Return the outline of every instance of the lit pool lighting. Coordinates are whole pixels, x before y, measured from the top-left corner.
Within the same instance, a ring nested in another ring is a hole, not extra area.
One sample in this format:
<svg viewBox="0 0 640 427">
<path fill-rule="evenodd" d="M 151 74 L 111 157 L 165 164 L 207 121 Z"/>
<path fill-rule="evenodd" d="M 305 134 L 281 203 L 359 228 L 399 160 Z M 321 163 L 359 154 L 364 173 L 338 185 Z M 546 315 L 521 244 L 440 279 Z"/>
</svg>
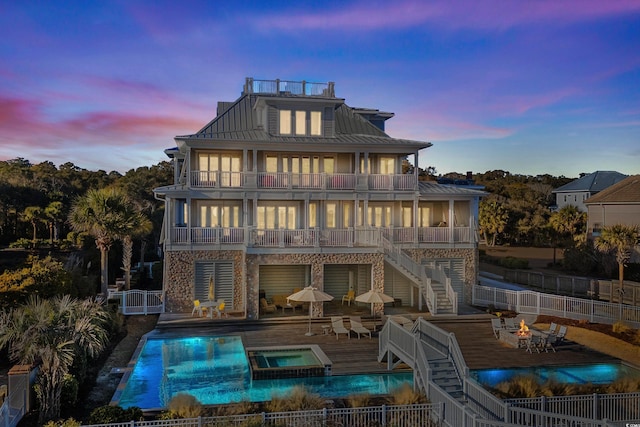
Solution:
<svg viewBox="0 0 640 427">
<path fill-rule="evenodd" d="M 168 401 L 177 393 L 189 393 L 205 405 L 234 403 L 245 400 L 257 402 L 271 400 L 272 396 L 284 396 L 297 385 L 303 385 L 312 392 L 326 398 L 340 398 L 355 394 L 385 395 L 405 383 L 412 384 L 413 376 L 412 372 L 277 379 L 252 380 L 249 365 L 241 338 L 237 336 L 204 336 L 184 338 L 148 338 L 136 360 L 133 369 L 124 376 L 111 402 L 126 408 L 136 406 L 146 410 L 166 408 Z"/>
</svg>

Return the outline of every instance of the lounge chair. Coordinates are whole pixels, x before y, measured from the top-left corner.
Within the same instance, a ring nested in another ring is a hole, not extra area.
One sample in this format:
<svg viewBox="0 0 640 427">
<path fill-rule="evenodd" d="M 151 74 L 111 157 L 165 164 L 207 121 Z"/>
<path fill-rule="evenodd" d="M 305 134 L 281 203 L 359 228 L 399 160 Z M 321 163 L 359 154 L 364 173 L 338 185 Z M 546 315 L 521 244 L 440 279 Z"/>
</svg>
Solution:
<svg viewBox="0 0 640 427">
<path fill-rule="evenodd" d="M 349 305 L 352 303 L 350 302 L 355 300 L 355 291 L 353 290 L 349 290 L 346 295 L 343 295 L 342 300 L 342 304 L 346 303 L 345 302 L 345 300 L 348 304 Z"/>
<path fill-rule="evenodd" d="M 333 316 L 331 317 L 332 329 L 333 331 L 336 335 L 336 339 L 338 339 L 340 334 L 346 334 L 349 338 L 350 340 L 350 331 L 345 328 L 342 317 L 337 316 Z"/>
<path fill-rule="evenodd" d="M 358 335 L 358 339 L 360 339 L 361 334 L 364 335 L 368 335 L 371 340 L 371 331 L 363 326 L 362 323 L 361 318 L 358 316 L 350 316 L 349 321 L 350 319 L 350 330 L 357 334 Z"/>
<path fill-rule="evenodd" d="M 520 329 L 520 328 L 516 323 L 516 319 L 514 318 L 504 318 L 504 329 L 505 329 L 510 332 L 516 331 Z"/>
<path fill-rule="evenodd" d="M 548 353 L 550 348 L 555 354 L 556 350 L 555 347 L 557 342 L 557 338 L 556 335 L 548 335 L 544 341 L 543 349 Z"/>
<path fill-rule="evenodd" d="M 275 304 L 269 304 L 266 299 L 267 298 L 260 298 L 260 309 L 262 313 L 274 313 L 277 309 Z"/>
<path fill-rule="evenodd" d="M 526 341 L 526 350 L 532 354 L 534 350 L 536 353 L 540 353 L 540 349 L 544 347 L 544 343 L 543 339 L 539 336 L 534 334 L 531 338 Z"/>
<path fill-rule="evenodd" d="M 505 330 L 500 318 L 491 318 L 491 323 L 494 335 L 495 335 L 496 339 L 499 339 L 501 330 Z"/>
</svg>

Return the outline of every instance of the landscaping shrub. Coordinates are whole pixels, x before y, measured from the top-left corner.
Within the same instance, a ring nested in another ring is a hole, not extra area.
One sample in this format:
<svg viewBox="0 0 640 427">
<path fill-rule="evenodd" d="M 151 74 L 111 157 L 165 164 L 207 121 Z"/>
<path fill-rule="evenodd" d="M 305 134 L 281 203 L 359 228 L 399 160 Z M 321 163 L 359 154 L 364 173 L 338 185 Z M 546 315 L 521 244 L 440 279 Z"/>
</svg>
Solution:
<svg viewBox="0 0 640 427">
<path fill-rule="evenodd" d="M 630 332 L 632 328 L 631 328 L 625 323 L 621 321 L 617 321 L 617 322 L 613 324 L 612 329 L 614 333 L 626 334 L 626 333 Z"/>
<path fill-rule="evenodd" d="M 69 418 L 67 419 L 55 421 L 50 421 L 46 423 L 43 427 L 80 427 L 82 424 L 78 421 L 77 421 L 73 418 Z"/>
<path fill-rule="evenodd" d="M 311 393 L 303 386 L 295 386 L 287 396 L 272 396 L 272 400 L 265 405 L 265 409 L 269 412 L 298 411 L 324 408 L 326 402 L 319 395 Z"/>
<path fill-rule="evenodd" d="M 429 401 L 426 397 L 422 392 L 414 390 L 412 386 L 407 383 L 403 383 L 401 386 L 391 391 L 390 403 L 394 405 L 406 405 L 413 404 L 426 403 Z"/>
<path fill-rule="evenodd" d="M 132 407 L 125 409 L 119 406 L 104 405 L 95 409 L 91 413 L 88 420 L 88 424 L 102 424 L 117 423 L 133 421 L 138 421 L 143 419 L 143 413 L 141 409 L 137 407 Z"/>
<path fill-rule="evenodd" d="M 187 393 L 178 393 L 171 398 L 168 404 L 168 411 L 180 418 L 193 418 L 201 416 L 203 411 L 203 405 L 194 396 Z"/>
<path fill-rule="evenodd" d="M 348 396 L 347 401 L 348 405 L 353 408 L 371 406 L 372 397 L 370 394 L 364 393 L 362 394 L 356 394 Z"/>
<path fill-rule="evenodd" d="M 214 413 L 215 416 L 224 416 L 237 415 L 248 414 L 256 412 L 259 409 L 255 403 L 249 401 L 243 400 L 243 401 L 236 403 L 226 405 L 222 405 L 215 408 Z"/>
<path fill-rule="evenodd" d="M 500 265 L 506 268 L 513 269 L 529 269 L 529 260 L 523 259 L 509 256 L 504 258 L 500 261 Z"/>
</svg>

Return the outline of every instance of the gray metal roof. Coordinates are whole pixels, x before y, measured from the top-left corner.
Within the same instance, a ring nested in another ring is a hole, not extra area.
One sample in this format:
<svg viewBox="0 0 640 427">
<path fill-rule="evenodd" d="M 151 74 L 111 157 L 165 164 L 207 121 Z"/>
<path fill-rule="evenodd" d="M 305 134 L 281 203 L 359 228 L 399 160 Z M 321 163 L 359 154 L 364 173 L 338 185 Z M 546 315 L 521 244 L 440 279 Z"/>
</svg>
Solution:
<svg viewBox="0 0 640 427">
<path fill-rule="evenodd" d="M 560 187 L 552 191 L 553 193 L 572 192 L 586 192 L 595 193 L 603 190 L 621 181 L 628 176 L 615 171 L 597 171 L 595 172 L 584 176 Z"/>
<path fill-rule="evenodd" d="M 459 196 L 482 197 L 488 195 L 489 193 L 480 190 L 467 188 L 468 187 L 451 184 L 438 184 L 437 182 L 429 181 L 419 181 L 418 186 L 418 190 L 421 196 L 431 195 L 448 196 Z"/>
<path fill-rule="evenodd" d="M 430 142 L 393 138 L 371 123 L 337 98 L 332 100 L 339 103 L 335 109 L 335 135 L 326 137 L 318 136 L 289 136 L 273 135 L 257 126 L 254 119 L 253 109 L 261 95 L 251 94 L 245 94 L 232 103 L 223 103 L 225 107 L 221 113 L 195 134 L 178 136 L 174 139 L 186 141 L 201 140 L 211 142 L 215 141 L 276 142 L 303 144 L 324 144 L 331 143 L 356 145 L 361 144 L 399 145 L 412 146 L 418 149 L 431 147 Z"/>
</svg>

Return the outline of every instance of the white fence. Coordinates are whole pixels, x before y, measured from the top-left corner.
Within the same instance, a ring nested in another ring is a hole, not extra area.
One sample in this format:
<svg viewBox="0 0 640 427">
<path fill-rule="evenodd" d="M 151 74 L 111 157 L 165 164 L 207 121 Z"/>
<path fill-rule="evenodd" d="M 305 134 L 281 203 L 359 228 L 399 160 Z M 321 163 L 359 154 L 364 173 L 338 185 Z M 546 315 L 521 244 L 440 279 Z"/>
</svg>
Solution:
<svg viewBox="0 0 640 427">
<path fill-rule="evenodd" d="M 432 427 L 441 426 L 442 406 L 437 404 L 417 404 L 415 405 L 385 405 L 372 407 L 350 408 L 339 408 L 286 412 L 279 412 L 236 415 L 230 416 L 204 417 L 184 419 L 147 421 L 94 425 L 94 427 L 104 426 L 117 427 L 210 427 L 258 425 L 263 426 L 302 426 L 306 427 L 347 426 L 382 426 L 413 427 L 417 426 Z"/>
<path fill-rule="evenodd" d="M 122 313 L 125 315 L 150 314 L 156 314 L 163 313 L 165 309 L 163 291 L 132 290 L 126 291 L 115 291 L 109 290 L 108 299 L 116 299 L 120 301 L 119 305 Z"/>
<path fill-rule="evenodd" d="M 496 308 L 516 311 L 525 314 L 547 315 L 563 317 L 578 320 L 586 320 L 593 323 L 601 323 L 612 324 L 621 321 L 634 328 L 640 328 L 640 307 L 565 296 L 546 294 L 533 291 L 517 291 L 477 285 L 473 287 L 473 305 L 486 306 L 492 305 Z"/>
</svg>

